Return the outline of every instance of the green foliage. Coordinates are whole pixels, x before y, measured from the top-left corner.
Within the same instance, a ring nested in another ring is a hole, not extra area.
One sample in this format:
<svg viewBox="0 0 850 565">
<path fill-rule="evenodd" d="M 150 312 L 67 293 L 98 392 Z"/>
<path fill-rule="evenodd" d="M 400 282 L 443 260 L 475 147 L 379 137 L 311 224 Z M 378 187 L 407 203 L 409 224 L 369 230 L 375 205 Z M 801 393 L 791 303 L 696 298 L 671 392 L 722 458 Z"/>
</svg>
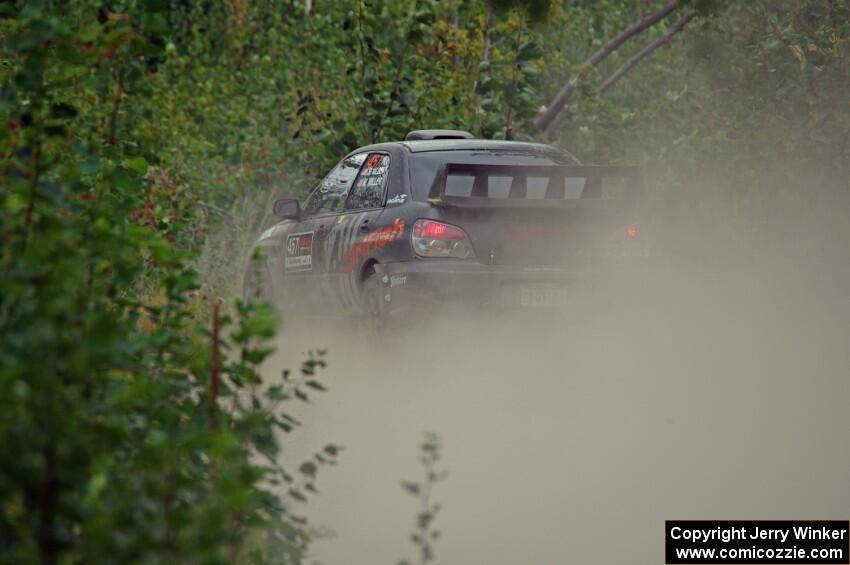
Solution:
<svg viewBox="0 0 850 565">
<path fill-rule="evenodd" d="M 226 207 L 246 190 L 271 188 L 299 195 L 347 151 L 368 143 L 401 138 L 410 129 L 425 127 L 462 127 L 504 136 L 506 97 L 521 96 L 522 104 L 512 100 L 506 104 L 524 110 L 534 102 L 533 92 L 525 90 L 535 62 L 542 55 L 524 11 L 506 11 L 496 22 L 494 65 L 499 67 L 497 91 L 483 104 L 475 87 L 491 70 L 481 66 L 483 1 L 469 3 L 428 0 L 346 0 L 318 8 L 306 15 L 300 2 L 284 14 L 275 3 L 253 2 L 227 4 L 213 8 L 194 4 L 172 6 L 169 16 L 175 30 L 168 45 L 168 57 L 158 66 L 160 89 L 154 93 L 152 127 L 166 133 L 171 160 L 182 162 L 187 179 L 215 183 L 204 195 L 208 202 Z M 498 126 L 485 126 L 498 116 Z M 506 90 L 502 82 L 516 85 Z"/>
<path fill-rule="evenodd" d="M 846 2 L 801 2 L 792 0 L 755 2 L 695 2 L 701 14 L 669 45 L 639 64 L 626 78 L 602 95 L 594 87 L 642 45 L 666 31 L 675 18 L 652 29 L 647 36 L 634 39 L 592 72 L 572 102 L 568 119 L 563 122 L 558 141 L 588 159 L 598 162 L 631 160 L 637 162 L 662 161 L 674 164 L 682 178 L 693 177 L 694 167 L 723 168 L 734 178 L 752 171 L 752 163 L 777 164 L 814 169 L 826 167 L 837 173 L 844 170 L 848 147 L 840 141 L 850 122 L 850 113 L 842 102 L 841 87 L 848 73 L 848 16 L 850 5 Z M 568 34 L 576 53 L 568 59 L 548 59 L 543 71 L 559 78 L 550 91 L 571 74 L 570 66 L 580 62 L 599 46 L 600 33 L 609 37 L 639 15 L 630 2 L 604 2 L 557 12 L 552 27 L 546 27 L 544 44 Z"/>
<path fill-rule="evenodd" d="M 481 122 L 479 133 L 486 138 L 506 138 L 527 137 L 530 132 L 531 122 L 536 113 L 539 97 L 536 89 L 539 81 L 539 75 L 536 63 L 542 56 L 541 46 L 534 40 L 534 30 L 521 12 L 514 11 L 509 13 L 504 19 L 496 24 L 493 35 L 503 38 L 494 49 L 490 61 L 483 61 L 478 65 L 483 77 L 477 88 L 480 95 L 478 117 Z"/>
<path fill-rule="evenodd" d="M 98 14 L 93 7 L 27 2 L 16 11 L 8 4 L 2 25 L 4 73 L 0 104 L 2 171 L 0 278 L 0 384 L 7 392 L 0 399 L 0 547 L 7 562 L 300 562 L 308 540 L 304 522 L 289 511 L 292 502 L 312 490 L 318 464 L 332 463 L 339 448 L 332 445 L 292 476 L 279 466 L 279 435 L 298 424 L 280 409 L 280 402 L 307 398 L 306 390 L 322 388 L 313 376 L 321 358 L 308 359 L 297 380 L 286 374 L 279 385 L 263 388 L 256 368 L 272 351 L 265 343 L 274 333 L 275 317 L 268 305 L 238 305 L 235 324 L 213 304 L 211 320 L 198 318 L 189 297 L 198 287 L 196 274 L 187 266 L 197 249 L 195 193 L 166 170 L 148 104 L 156 85 L 150 69 L 164 56 L 159 41 L 167 31 L 166 5 L 127 3 L 121 13 Z M 288 497 L 278 496 L 278 484 L 288 484 Z"/>
<path fill-rule="evenodd" d="M 528 16 L 534 21 L 541 21 L 547 14 L 551 4 L 550 0 L 492 0 L 495 10 L 501 12 L 516 11 Z"/>
</svg>

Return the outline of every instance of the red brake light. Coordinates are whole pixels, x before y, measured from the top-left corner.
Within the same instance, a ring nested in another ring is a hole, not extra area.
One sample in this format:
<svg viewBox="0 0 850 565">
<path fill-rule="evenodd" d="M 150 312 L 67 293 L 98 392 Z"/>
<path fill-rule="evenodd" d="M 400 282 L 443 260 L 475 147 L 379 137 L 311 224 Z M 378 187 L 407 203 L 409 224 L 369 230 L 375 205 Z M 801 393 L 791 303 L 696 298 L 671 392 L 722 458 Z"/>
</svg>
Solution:
<svg viewBox="0 0 850 565">
<path fill-rule="evenodd" d="M 629 239 L 636 239 L 639 235 L 639 230 L 638 226 L 634 225 L 631 225 L 626 228 L 626 234 Z"/>
<path fill-rule="evenodd" d="M 457 240 L 467 239 L 467 237 L 464 231 L 457 227 L 442 223 L 428 220 L 419 220 L 415 222 L 413 229 L 413 235 L 418 238 L 446 239 Z"/>
<path fill-rule="evenodd" d="M 420 219 L 415 222 L 411 234 L 411 243 L 416 254 L 423 257 L 468 259 L 474 257 L 474 253 L 471 243 L 463 229 L 444 223 L 430 220 Z"/>
</svg>

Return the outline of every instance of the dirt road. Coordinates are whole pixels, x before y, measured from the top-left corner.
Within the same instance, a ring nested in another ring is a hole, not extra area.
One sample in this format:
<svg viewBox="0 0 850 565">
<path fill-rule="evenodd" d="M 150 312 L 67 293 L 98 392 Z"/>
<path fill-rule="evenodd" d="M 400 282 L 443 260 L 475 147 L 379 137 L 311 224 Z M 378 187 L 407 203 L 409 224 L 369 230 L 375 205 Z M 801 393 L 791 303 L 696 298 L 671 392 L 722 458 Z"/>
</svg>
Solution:
<svg viewBox="0 0 850 565">
<path fill-rule="evenodd" d="M 683 272 L 665 274 L 641 302 L 606 301 L 606 296 L 589 297 L 556 324 L 505 319 L 483 331 L 474 319 L 425 327 L 374 356 L 359 341 L 307 332 L 286 334 L 278 363 L 310 344 L 329 343 L 329 368 L 322 378 L 332 389 L 303 414 L 306 421 L 287 457 L 294 459 L 329 440 L 346 446 L 338 467 L 323 472 L 318 484 L 322 494 L 303 508 L 314 524 L 332 528 L 334 536 L 313 546 L 316 558 L 327 565 L 390 563 L 416 555 L 409 539 L 418 505 L 398 486 L 401 479 L 418 479 L 417 450 L 424 430 L 441 434 L 448 479 L 436 487 L 435 498 L 443 505 L 436 524 L 443 534 L 436 547 L 440 564 L 662 563 L 664 519 L 805 518 L 846 519 L 850 501 L 850 453 L 849 430 L 850 305 L 840 279 L 787 272 L 706 276 Z"/>
</svg>

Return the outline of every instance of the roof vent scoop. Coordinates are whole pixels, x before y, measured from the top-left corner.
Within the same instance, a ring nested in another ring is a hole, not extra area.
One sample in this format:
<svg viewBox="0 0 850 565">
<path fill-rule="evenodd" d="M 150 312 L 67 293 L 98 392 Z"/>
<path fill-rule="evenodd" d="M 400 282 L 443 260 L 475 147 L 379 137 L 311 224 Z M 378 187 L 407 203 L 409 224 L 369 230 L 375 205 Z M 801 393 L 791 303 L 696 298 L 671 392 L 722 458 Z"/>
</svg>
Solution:
<svg viewBox="0 0 850 565">
<path fill-rule="evenodd" d="M 471 133 L 457 130 L 437 129 L 431 129 L 427 130 L 418 130 L 410 131 L 405 137 L 405 141 L 426 140 L 453 139 L 474 139 L 474 137 Z"/>
</svg>

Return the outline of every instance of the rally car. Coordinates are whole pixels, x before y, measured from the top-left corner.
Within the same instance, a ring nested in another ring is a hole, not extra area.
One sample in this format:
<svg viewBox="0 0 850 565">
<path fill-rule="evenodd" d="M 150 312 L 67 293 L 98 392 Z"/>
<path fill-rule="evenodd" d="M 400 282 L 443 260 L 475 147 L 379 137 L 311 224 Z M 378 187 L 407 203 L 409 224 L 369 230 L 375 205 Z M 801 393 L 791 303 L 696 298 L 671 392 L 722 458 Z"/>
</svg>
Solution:
<svg viewBox="0 0 850 565">
<path fill-rule="evenodd" d="M 284 312 L 314 314 L 324 313 L 357 315 L 379 327 L 401 312 L 419 308 L 429 312 L 443 305 L 495 309 L 551 309 L 564 303 L 576 281 L 584 281 L 600 272 L 600 266 L 618 263 L 621 259 L 647 256 L 648 250 L 635 207 L 639 176 L 636 167 L 584 167 L 571 154 L 545 144 L 475 139 L 469 133 L 446 130 L 422 130 L 409 133 L 404 140 L 361 147 L 343 158 L 302 202 L 287 197 L 275 201 L 274 212 L 280 221 L 265 231 L 256 243 L 261 250 L 245 271 L 244 292 L 276 304 Z"/>
</svg>

